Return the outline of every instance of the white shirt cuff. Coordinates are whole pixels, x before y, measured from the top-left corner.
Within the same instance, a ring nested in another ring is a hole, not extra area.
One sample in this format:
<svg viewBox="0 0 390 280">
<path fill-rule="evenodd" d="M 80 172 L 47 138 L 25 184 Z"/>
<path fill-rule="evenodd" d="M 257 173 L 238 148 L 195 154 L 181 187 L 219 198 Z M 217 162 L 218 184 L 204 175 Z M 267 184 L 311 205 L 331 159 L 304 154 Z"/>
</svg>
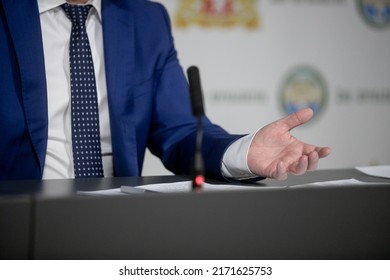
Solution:
<svg viewBox="0 0 390 280">
<path fill-rule="evenodd" d="M 224 155 L 222 161 L 221 170 L 224 177 L 228 178 L 232 178 L 236 180 L 244 180 L 259 177 L 252 173 L 249 168 L 247 162 L 247 157 L 250 145 L 255 134 L 255 133 L 244 136 L 237 140 L 229 146 Z"/>
</svg>

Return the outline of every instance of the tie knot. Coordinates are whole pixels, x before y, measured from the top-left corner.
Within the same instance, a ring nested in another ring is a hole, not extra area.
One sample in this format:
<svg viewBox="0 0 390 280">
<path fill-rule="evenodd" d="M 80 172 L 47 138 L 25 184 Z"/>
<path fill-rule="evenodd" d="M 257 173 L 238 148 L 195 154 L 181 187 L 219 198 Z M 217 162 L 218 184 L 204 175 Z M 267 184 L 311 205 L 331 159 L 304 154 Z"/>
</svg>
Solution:
<svg viewBox="0 0 390 280">
<path fill-rule="evenodd" d="M 90 5 L 73 5 L 66 3 L 61 6 L 65 12 L 68 18 L 71 20 L 72 24 L 75 24 L 83 26 L 84 25 L 88 15 L 89 11 L 90 10 L 92 6 Z"/>
</svg>

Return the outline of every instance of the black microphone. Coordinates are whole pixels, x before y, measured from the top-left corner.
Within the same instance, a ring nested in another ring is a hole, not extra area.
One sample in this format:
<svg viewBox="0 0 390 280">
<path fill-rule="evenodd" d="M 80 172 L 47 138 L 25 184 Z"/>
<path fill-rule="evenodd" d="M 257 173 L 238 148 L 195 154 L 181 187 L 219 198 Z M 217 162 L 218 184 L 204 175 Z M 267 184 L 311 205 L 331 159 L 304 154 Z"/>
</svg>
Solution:
<svg viewBox="0 0 390 280">
<path fill-rule="evenodd" d="M 195 66 L 190 66 L 187 71 L 190 89 L 190 93 L 192 106 L 193 115 L 197 117 L 201 117 L 204 113 L 203 101 L 203 97 L 200 78 L 199 69 Z"/>
<path fill-rule="evenodd" d="M 204 114 L 203 99 L 200 77 L 198 68 L 195 66 L 190 66 L 187 70 L 189 85 L 192 108 L 193 114 L 197 119 L 197 130 L 195 152 L 194 156 L 193 171 L 192 189 L 197 192 L 200 192 L 202 188 L 202 184 L 204 183 L 204 165 L 202 155 L 202 139 L 203 135 L 202 118 Z"/>
</svg>

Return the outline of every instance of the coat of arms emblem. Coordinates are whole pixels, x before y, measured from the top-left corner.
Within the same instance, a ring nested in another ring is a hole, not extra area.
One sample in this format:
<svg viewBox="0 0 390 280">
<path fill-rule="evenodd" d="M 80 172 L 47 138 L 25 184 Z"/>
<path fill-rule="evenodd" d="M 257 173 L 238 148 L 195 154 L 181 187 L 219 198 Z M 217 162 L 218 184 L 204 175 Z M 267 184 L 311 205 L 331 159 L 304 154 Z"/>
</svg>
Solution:
<svg viewBox="0 0 390 280">
<path fill-rule="evenodd" d="M 255 29 L 259 27 L 260 21 L 256 7 L 256 0 L 181 0 L 180 5 L 175 18 L 175 26 L 179 28 L 185 28 L 191 25 L 197 25 L 203 27 L 223 27 L 225 28 L 237 26 L 242 26 L 248 29 Z"/>
</svg>

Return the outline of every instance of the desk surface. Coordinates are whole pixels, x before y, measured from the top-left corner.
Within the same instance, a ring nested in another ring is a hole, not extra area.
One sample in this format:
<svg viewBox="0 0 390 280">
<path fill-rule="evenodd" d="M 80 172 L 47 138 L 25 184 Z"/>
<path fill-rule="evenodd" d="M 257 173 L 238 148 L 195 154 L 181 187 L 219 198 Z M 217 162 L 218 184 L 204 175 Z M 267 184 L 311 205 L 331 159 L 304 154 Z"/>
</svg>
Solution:
<svg viewBox="0 0 390 280">
<path fill-rule="evenodd" d="M 390 185 L 390 180 L 371 177 L 354 170 L 320 170 L 282 182 L 267 179 L 256 184 L 262 191 L 240 191 L 216 193 L 155 194 L 135 196 L 107 197 L 83 197 L 75 195 L 77 190 L 94 190 L 118 187 L 124 184 L 131 185 L 182 180 L 187 178 L 174 176 L 131 178 L 113 178 L 78 180 L 59 180 L 0 182 L 0 190 L 4 194 L 0 200 L 0 258 L 65 259 L 390 259 Z M 351 178 L 369 182 L 385 182 L 389 185 L 379 185 L 321 188 L 266 188 L 270 185 L 297 184 Z M 10 196 L 12 188 L 19 189 Z"/>
<path fill-rule="evenodd" d="M 74 196 L 78 190 L 83 191 L 88 191 L 101 190 L 120 187 L 122 185 L 129 185 L 131 186 L 158 183 L 175 182 L 185 180 L 189 180 L 189 178 L 184 176 L 148 176 L 144 177 L 123 177 L 101 178 L 79 179 L 43 180 L 0 181 L 0 199 L 5 196 L 14 195 L 36 195 L 43 198 Z M 273 186 L 294 185 L 310 183 L 321 181 L 348 179 L 353 178 L 365 182 L 370 182 L 374 183 L 379 182 L 390 183 L 390 179 L 374 177 L 366 175 L 354 169 L 336 169 L 332 170 L 319 170 L 308 173 L 302 176 L 290 176 L 286 181 L 279 181 L 271 179 L 265 179 L 249 185 L 261 187 Z M 212 182 L 215 183 L 221 183 L 225 184 L 227 182 Z"/>
</svg>

